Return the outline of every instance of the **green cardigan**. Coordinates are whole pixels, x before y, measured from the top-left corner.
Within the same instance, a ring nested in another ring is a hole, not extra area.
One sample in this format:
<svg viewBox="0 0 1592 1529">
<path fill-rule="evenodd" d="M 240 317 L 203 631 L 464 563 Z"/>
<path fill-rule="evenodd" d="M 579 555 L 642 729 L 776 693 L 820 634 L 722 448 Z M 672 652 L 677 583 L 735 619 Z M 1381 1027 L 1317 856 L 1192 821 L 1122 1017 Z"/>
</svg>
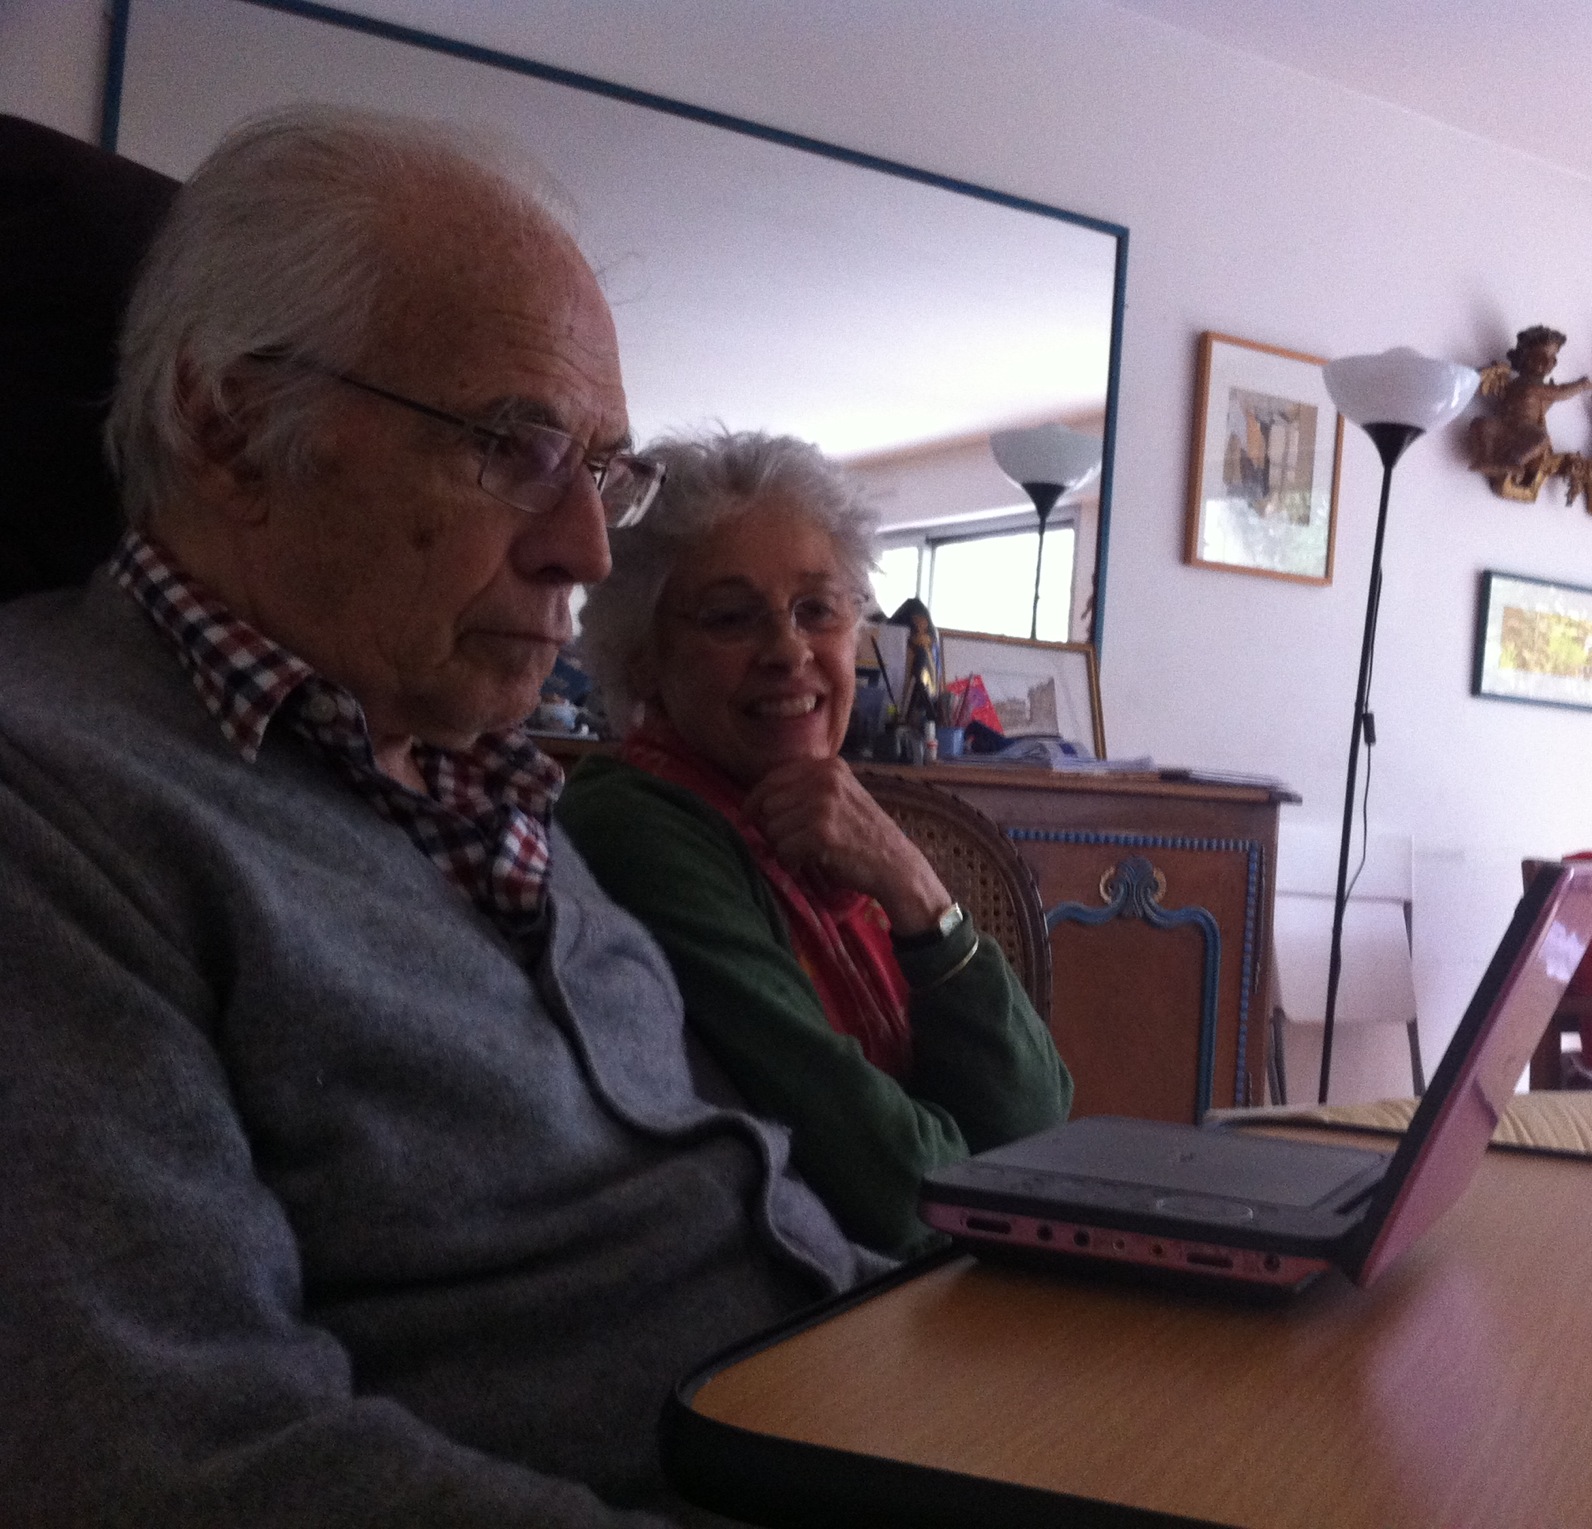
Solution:
<svg viewBox="0 0 1592 1529">
<path fill-rule="evenodd" d="M 865 1060 L 857 1041 L 830 1028 L 815 990 L 795 958 L 778 899 L 735 828 L 699 796 L 610 757 L 592 757 L 575 770 L 557 806 L 557 816 L 605 890 L 646 925 L 668 956 L 684 998 L 687 1020 L 756 1112 L 786 1123 L 793 1135 L 793 1161 L 853 1239 L 900 1258 L 922 1250 L 937 1240 L 915 1214 L 919 1184 L 925 1171 L 1058 1123 L 1067 1115 L 1073 1086 L 1049 1036 L 995 942 L 979 937 L 968 921 L 943 941 L 897 954 L 911 988 L 912 1074 L 901 1084 Z"/>
</svg>

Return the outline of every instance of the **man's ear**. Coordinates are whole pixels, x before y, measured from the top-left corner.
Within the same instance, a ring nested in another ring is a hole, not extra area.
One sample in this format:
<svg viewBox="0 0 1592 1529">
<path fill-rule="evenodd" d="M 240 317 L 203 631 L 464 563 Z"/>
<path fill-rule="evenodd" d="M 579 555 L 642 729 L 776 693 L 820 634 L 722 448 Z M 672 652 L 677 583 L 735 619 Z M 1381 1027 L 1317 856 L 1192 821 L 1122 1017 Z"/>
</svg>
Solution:
<svg viewBox="0 0 1592 1529">
<path fill-rule="evenodd" d="M 256 523 L 265 514 L 264 476 L 249 454 L 249 400 L 241 383 L 230 378 L 223 381 L 220 399 L 198 384 L 188 363 L 179 362 L 177 385 L 177 406 L 186 423 L 189 443 L 189 475 L 197 498 L 215 509 Z"/>
</svg>

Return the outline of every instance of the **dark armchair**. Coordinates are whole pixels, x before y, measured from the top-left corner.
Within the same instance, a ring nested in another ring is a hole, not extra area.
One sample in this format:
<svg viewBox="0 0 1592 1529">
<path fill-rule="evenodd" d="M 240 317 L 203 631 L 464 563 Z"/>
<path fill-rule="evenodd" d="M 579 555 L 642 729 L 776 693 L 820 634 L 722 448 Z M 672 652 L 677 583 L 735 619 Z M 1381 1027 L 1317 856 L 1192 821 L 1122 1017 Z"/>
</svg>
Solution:
<svg viewBox="0 0 1592 1529">
<path fill-rule="evenodd" d="M 111 549 L 121 531 L 117 498 L 99 441 L 115 364 L 115 335 L 136 267 L 176 189 L 175 180 L 35 123 L 0 114 L 0 601 L 30 591 L 80 582 Z"/>
</svg>

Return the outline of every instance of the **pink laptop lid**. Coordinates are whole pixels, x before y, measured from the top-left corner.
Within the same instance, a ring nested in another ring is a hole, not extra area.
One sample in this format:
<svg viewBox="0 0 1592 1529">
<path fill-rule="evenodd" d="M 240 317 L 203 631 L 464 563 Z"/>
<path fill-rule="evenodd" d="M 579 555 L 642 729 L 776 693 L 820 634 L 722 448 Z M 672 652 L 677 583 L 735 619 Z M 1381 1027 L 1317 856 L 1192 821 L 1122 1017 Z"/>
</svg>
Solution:
<svg viewBox="0 0 1592 1529">
<path fill-rule="evenodd" d="M 1534 1049 L 1592 939 L 1592 863 L 1545 867 L 1522 900 L 1515 919 L 1525 928 L 1511 928 L 1466 1013 L 1377 1195 L 1394 1197 L 1385 1213 L 1373 1204 L 1366 1224 L 1380 1226 L 1353 1278 L 1368 1286 L 1424 1233 L 1465 1191 Z M 1452 1067 L 1460 1076 L 1443 1077 Z"/>
</svg>

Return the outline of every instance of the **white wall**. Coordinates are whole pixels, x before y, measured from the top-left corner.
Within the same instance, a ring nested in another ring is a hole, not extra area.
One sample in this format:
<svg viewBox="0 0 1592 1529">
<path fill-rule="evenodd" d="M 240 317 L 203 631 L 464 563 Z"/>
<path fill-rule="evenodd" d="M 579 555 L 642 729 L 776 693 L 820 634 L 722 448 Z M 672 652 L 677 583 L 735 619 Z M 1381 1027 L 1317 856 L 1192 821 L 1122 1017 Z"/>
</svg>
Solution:
<svg viewBox="0 0 1592 1529">
<path fill-rule="evenodd" d="M 1592 369 L 1592 305 L 1577 297 L 1592 232 L 1592 190 L 1584 180 L 1445 127 L 1091 0 L 528 0 L 504 9 L 541 58 L 1126 224 L 1132 236 L 1103 672 L 1108 725 L 1117 752 L 1282 775 L 1305 795 L 1295 820 L 1325 826 L 1338 818 L 1379 470 L 1369 442 L 1355 432 L 1346 447 L 1335 585 L 1320 590 L 1181 565 L 1195 337 L 1208 328 L 1327 356 L 1401 344 L 1475 363 L 1498 357 L 1515 328 L 1543 321 L 1567 330 L 1566 375 Z M 1534 507 L 1504 503 L 1463 468 L 1456 433 L 1416 444 L 1396 475 L 1374 702 L 1379 724 L 1371 816 L 1382 829 L 1411 834 L 1416 850 L 1417 966 L 1428 1057 L 1436 1057 L 1518 889 L 1518 856 L 1592 846 L 1592 803 L 1582 759 L 1592 756 L 1592 714 L 1473 699 L 1467 694 L 1477 573 L 1489 567 L 1592 584 L 1592 518 L 1549 497 Z M 0 106 L 92 133 L 100 8 L 93 0 L 7 0 L 0 19 Z M 447 24 L 437 0 L 385 4 L 417 25 Z M 1570 403 L 1553 420 L 1562 446 L 1579 444 L 1588 416 Z"/>
</svg>

